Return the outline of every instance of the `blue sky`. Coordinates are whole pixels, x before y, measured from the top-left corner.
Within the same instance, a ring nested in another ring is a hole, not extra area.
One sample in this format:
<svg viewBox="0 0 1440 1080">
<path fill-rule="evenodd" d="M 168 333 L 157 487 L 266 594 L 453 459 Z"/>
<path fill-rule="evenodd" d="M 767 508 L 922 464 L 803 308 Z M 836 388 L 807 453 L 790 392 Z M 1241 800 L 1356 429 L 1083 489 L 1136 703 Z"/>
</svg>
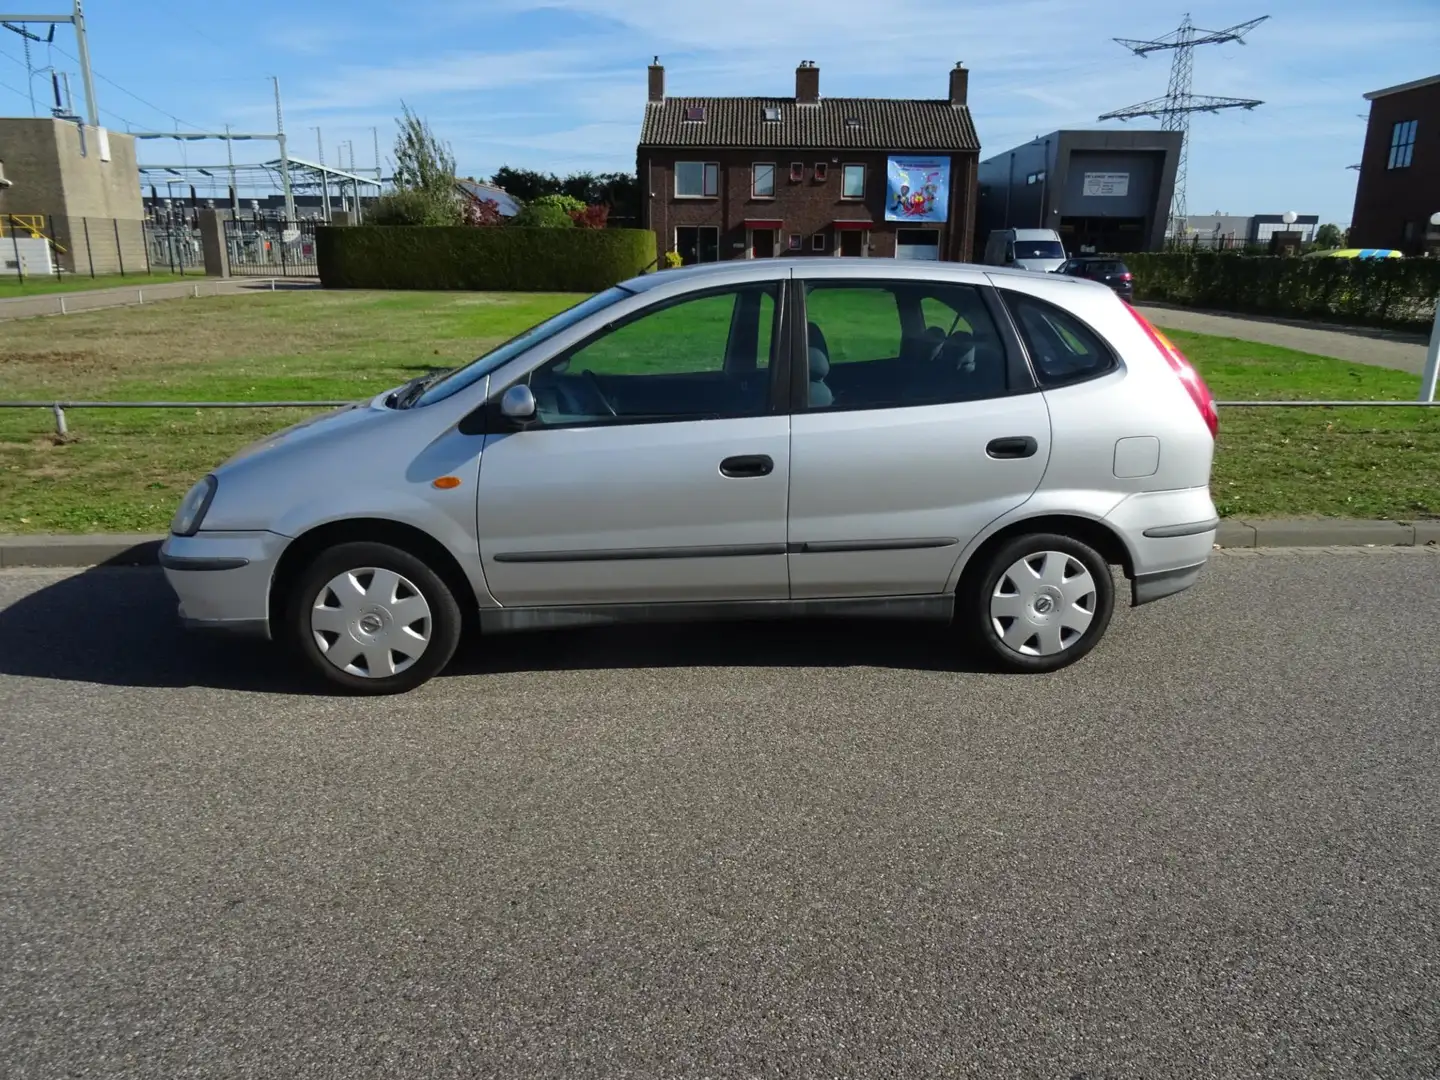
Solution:
<svg viewBox="0 0 1440 1080">
<path fill-rule="evenodd" d="M 899 5 L 860 0 L 408 0 L 252 0 L 240 5 L 201 0 L 88 0 L 86 8 L 102 118 L 115 129 L 274 128 L 269 75 L 279 75 L 294 153 L 313 155 L 318 124 L 332 165 L 341 140 L 351 140 L 357 167 L 372 166 L 374 125 L 386 154 L 402 97 L 452 143 L 462 174 L 487 175 L 502 164 L 558 171 L 632 169 L 649 59 L 661 55 L 671 94 L 792 94 L 795 63 L 808 58 L 820 66 L 822 95 L 941 98 L 956 59 L 972 68 L 970 101 L 986 156 L 1060 127 L 1094 127 L 1100 113 L 1165 93 L 1169 55 L 1135 58 L 1111 37 L 1155 38 L 1174 28 L 1187 9 L 1200 27 L 1219 28 L 1269 13 L 1246 45 L 1209 46 L 1196 52 L 1195 92 L 1264 99 L 1257 111 L 1194 118 L 1188 202 L 1192 213 L 1297 211 L 1348 222 L 1368 105 L 1363 92 L 1440 72 L 1440 0 L 1189 0 L 1143 4 L 1105 0 L 944 0 Z M 22 41 L 0 30 L 0 115 L 29 115 Z M 147 141 L 141 161 L 224 161 L 222 148 Z M 53 50 L 34 45 L 33 64 L 77 71 L 73 34 L 61 27 Z M 62 11 L 68 0 L 19 0 L 24 11 Z M 241 159 L 259 161 L 273 151 L 254 143 Z M 47 76 L 33 82 L 43 110 L 48 92 Z"/>
</svg>

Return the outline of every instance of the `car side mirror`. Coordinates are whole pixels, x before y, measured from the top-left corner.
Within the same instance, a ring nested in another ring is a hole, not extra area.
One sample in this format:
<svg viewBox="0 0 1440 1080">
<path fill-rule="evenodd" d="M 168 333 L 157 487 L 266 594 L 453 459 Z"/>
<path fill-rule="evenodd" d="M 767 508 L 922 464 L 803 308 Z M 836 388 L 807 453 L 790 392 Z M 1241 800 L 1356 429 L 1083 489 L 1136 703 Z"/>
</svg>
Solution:
<svg viewBox="0 0 1440 1080">
<path fill-rule="evenodd" d="M 529 386 L 523 383 L 510 386 L 503 394 L 500 400 L 500 413 L 508 419 L 523 422 L 534 420 L 537 408 L 536 400 Z"/>
</svg>

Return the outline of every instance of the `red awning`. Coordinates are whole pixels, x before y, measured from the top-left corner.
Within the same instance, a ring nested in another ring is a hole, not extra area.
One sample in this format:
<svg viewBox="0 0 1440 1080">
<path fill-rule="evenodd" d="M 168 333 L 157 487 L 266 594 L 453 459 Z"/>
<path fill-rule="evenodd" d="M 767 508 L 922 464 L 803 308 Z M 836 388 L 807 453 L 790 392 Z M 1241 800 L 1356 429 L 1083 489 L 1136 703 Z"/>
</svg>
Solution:
<svg viewBox="0 0 1440 1080">
<path fill-rule="evenodd" d="M 778 230 L 783 228 L 784 224 L 782 219 L 745 219 L 744 224 L 746 228 L 753 229 L 773 229 Z"/>
<path fill-rule="evenodd" d="M 864 220 L 840 219 L 832 222 L 832 227 L 837 230 L 865 230 L 873 228 L 874 224 L 872 221 Z"/>
</svg>

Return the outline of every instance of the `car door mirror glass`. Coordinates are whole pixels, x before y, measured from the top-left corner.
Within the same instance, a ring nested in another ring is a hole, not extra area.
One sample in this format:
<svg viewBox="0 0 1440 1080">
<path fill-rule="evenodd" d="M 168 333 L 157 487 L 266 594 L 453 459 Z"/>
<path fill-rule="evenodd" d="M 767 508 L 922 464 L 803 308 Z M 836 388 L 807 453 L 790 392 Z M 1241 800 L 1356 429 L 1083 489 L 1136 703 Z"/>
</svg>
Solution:
<svg viewBox="0 0 1440 1080">
<path fill-rule="evenodd" d="M 535 397 L 527 384 L 518 384 L 510 387 L 504 392 L 500 400 L 500 413 L 508 419 L 524 421 L 534 419 L 537 409 Z"/>
</svg>

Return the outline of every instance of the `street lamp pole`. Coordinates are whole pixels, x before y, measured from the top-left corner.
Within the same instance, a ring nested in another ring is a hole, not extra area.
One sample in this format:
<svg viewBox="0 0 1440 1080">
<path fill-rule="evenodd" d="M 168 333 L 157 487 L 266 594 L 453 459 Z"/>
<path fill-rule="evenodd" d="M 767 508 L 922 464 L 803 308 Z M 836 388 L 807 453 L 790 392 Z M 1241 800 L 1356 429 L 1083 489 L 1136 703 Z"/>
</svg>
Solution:
<svg viewBox="0 0 1440 1080">
<path fill-rule="evenodd" d="M 1425 402 L 1434 401 L 1437 385 L 1437 373 L 1440 373 L 1440 297 L 1437 297 L 1437 305 L 1423 372 L 1419 400 Z M 1440 211 L 1430 215 L 1429 221 L 1432 227 L 1440 227 Z"/>
</svg>

